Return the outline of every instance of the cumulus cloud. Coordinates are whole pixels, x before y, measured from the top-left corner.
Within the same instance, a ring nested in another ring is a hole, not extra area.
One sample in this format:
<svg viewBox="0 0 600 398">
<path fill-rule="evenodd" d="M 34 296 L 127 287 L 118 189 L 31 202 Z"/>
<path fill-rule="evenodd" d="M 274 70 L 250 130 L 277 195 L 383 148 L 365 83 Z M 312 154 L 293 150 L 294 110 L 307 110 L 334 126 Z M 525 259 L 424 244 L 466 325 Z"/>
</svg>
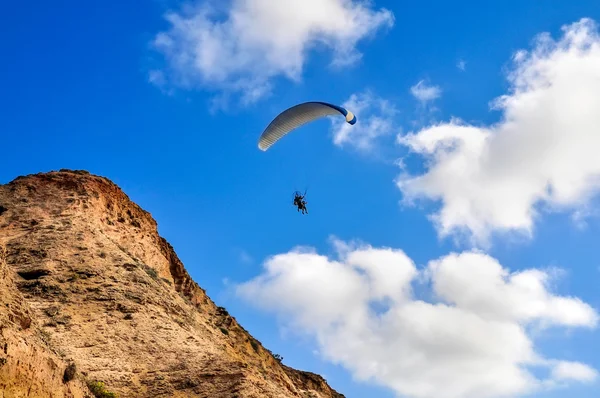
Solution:
<svg viewBox="0 0 600 398">
<path fill-rule="evenodd" d="M 457 68 L 461 70 L 461 71 L 465 71 L 466 69 L 466 61 L 461 59 L 462 60 L 459 60 L 457 64 Z"/>
<path fill-rule="evenodd" d="M 432 85 L 428 85 L 423 79 L 416 84 L 410 88 L 411 94 L 423 104 L 429 102 L 433 101 L 441 96 L 441 89 L 437 86 Z"/>
<path fill-rule="evenodd" d="M 529 327 L 595 327 L 599 315 L 587 304 L 576 298 L 558 296 L 551 292 L 549 286 L 550 273 L 536 269 L 511 272 L 489 256 L 475 251 L 449 255 L 430 262 L 424 270 L 418 270 L 412 260 L 400 249 L 377 248 L 364 244 L 334 240 L 337 258 L 329 258 L 309 248 L 301 248 L 271 257 L 265 262 L 263 275 L 237 286 L 237 293 L 247 301 L 279 315 L 288 328 L 314 337 L 324 358 L 345 367 L 359 380 L 370 380 L 390 388 L 400 395 L 415 398 L 485 398 L 513 396 L 537 391 L 570 381 L 591 381 L 597 377 L 596 371 L 585 364 L 544 358 L 535 348 Z M 431 300 L 420 299 L 415 292 L 430 291 Z M 533 375 L 532 368 L 546 369 L 547 377 Z"/>
<path fill-rule="evenodd" d="M 416 175 L 403 173 L 396 181 L 407 202 L 425 198 L 441 202 L 441 209 L 431 216 L 442 237 L 457 232 L 464 232 L 476 243 L 487 244 L 492 232 L 517 231 L 527 236 L 532 236 L 534 222 L 542 207 L 548 210 L 574 210 L 578 215 L 587 214 L 585 210 L 600 186 L 600 157 L 597 150 L 600 146 L 600 95 L 600 40 L 596 24 L 588 19 L 584 19 L 563 28 L 563 35 L 557 42 L 547 34 L 540 34 L 530 52 L 518 51 L 513 58 L 514 65 L 508 76 L 511 88 L 509 93 L 498 98 L 493 103 L 493 108 L 502 111 L 502 118 L 498 123 L 488 126 L 477 126 L 465 123 L 457 119 L 429 126 L 417 132 L 398 137 L 398 141 L 426 160 L 426 172 Z"/>
<path fill-rule="evenodd" d="M 251 103 L 270 93 L 272 78 L 280 76 L 299 81 L 310 50 L 317 48 L 331 49 L 334 65 L 346 65 L 355 62 L 361 55 L 356 48 L 358 42 L 372 35 L 380 28 L 393 26 L 394 16 L 388 9 L 375 9 L 370 2 L 358 0 L 291 0 L 283 1 L 261 0 L 232 0 L 225 2 L 210 1 L 194 6 L 188 6 L 183 12 L 170 12 L 166 16 L 171 28 L 156 35 L 153 43 L 155 48 L 164 54 L 168 63 L 168 76 L 173 83 L 186 87 L 198 86 L 242 94 L 242 102 Z"/>
<path fill-rule="evenodd" d="M 379 97 L 368 91 L 352 94 L 348 100 L 342 105 L 357 116 L 357 123 L 354 125 L 350 125 L 343 120 L 336 118 L 332 118 L 333 128 L 333 141 L 336 146 L 351 146 L 362 151 L 369 151 L 373 149 L 378 138 L 391 135 L 397 130 L 394 119 L 398 112 L 396 108 L 388 101 Z"/>
</svg>

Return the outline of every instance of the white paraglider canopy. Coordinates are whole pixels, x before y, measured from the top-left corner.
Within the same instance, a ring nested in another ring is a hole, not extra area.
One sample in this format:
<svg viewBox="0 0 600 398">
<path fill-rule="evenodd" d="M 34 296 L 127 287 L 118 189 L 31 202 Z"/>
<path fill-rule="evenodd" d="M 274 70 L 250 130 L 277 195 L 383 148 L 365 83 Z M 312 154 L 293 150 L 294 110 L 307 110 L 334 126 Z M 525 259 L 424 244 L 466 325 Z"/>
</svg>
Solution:
<svg viewBox="0 0 600 398">
<path fill-rule="evenodd" d="M 261 135 L 258 142 L 259 149 L 265 151 L 285 135 L 297 128 L 307 123 L 326 116 L 339 115 L 345 116 L 346 122 L 352 125 L 356 124 L 356 118 L 354 114 L 342 107 L 324 102 L 306 102 L 294 106 L 282 112 L 272 121 Z"/>
</svg>

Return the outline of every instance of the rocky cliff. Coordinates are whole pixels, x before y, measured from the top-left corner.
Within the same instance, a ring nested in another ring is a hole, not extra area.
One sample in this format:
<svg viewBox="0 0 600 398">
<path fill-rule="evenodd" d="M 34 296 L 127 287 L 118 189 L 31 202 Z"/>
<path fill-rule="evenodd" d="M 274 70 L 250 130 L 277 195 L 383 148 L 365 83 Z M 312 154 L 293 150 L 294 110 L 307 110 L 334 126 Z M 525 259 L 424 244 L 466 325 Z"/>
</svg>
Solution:
<svg viewBox="0 0 600 398">
<path fill-rule="evenodd" d="M 344 396 L 330 388 L 322 377 L 285 366 L 244 329 L 224 308 L 217 306 L 191 278 L 169 243 L 158 234 L 156 222 L 149 213 L 131 201 L 123 191 L 108 179 L 80 171 L 62 170 L 20 177 L 0 188 L 0 397 L 110 397 L 116 394 L 120 397 L 257 397 L 294 397 L 339 398 Z"/>
</svg>

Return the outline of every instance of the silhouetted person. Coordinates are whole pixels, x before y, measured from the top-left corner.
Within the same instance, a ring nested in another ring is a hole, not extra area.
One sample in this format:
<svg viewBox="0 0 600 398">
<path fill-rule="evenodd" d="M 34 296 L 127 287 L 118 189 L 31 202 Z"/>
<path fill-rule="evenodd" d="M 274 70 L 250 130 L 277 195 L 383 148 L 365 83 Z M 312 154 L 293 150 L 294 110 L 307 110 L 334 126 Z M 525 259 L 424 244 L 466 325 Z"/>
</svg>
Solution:
<svg viewBox="0 0 600 398">
<path fill-rule="evenodd" d="M 302 214 L 307 214 L 308 212 L 306 205 L 307 202 L 304 200 L 304 196 L 301 195 L 297 192 L 296 192 L 293 204 L 297 207 L 297 211 L 302 211 Z"/>
</svg>

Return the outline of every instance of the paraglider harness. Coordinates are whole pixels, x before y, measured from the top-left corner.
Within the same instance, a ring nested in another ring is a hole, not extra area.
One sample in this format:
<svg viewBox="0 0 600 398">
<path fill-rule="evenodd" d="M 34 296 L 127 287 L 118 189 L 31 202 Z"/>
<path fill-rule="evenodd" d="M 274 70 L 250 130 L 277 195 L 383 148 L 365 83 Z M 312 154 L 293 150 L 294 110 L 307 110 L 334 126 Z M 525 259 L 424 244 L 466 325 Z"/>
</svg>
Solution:
<svg viewBox="0 0 600 398">
<path fill-rule="evenodd" d="M 297 207 L 297 211 L 301 211 L 303 215 L 308 213 L 306 206 L 307 201 L 303 199 L 305 198 L 306 192 L 302 196 L 298 190 L 294 194 L 294 198 L 293 205 Z"/>
</svg>

